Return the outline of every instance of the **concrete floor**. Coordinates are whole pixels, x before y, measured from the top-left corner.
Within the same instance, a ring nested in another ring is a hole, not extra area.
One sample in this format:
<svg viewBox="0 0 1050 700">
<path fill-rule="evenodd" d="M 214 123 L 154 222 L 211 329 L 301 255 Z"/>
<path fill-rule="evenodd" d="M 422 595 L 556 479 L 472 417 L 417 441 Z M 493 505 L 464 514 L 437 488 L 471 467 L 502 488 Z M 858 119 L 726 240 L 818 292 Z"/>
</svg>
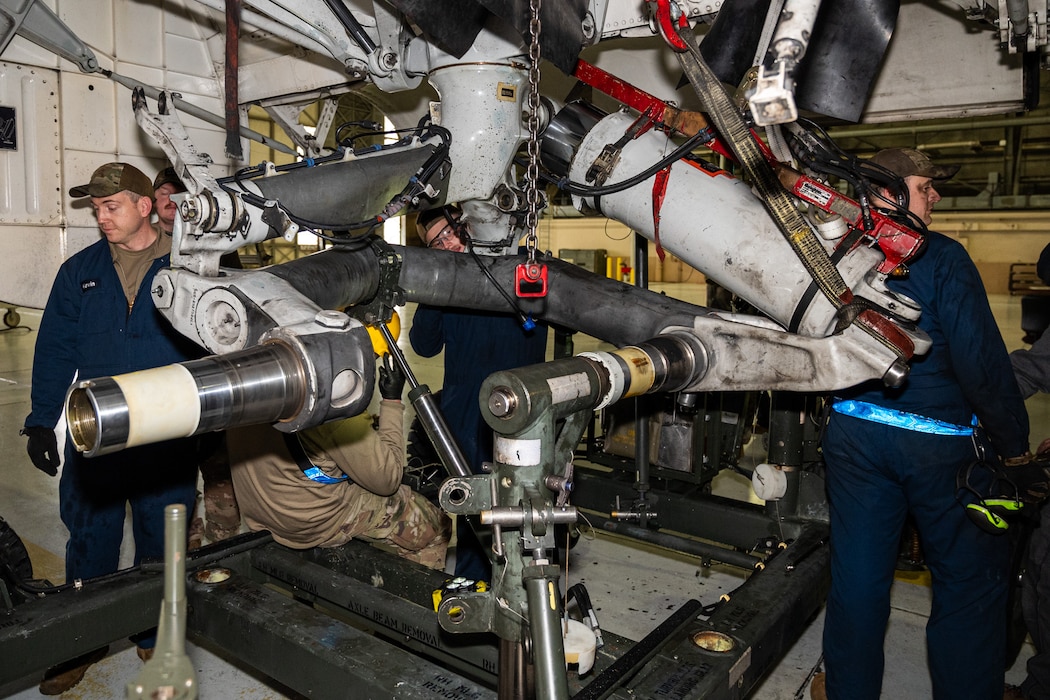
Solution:
<svg viewBox="0 0 1050 700">
<path fill-rule="evenodd" d="M 727 567 L 702 568 L 697 559 L 650 549 L 603 534 L 583 538 L 571 552 L 568 584 L 585 581 L 603 627 L 631 639 L 640 639 L 682 603 L 693 598 L 709 604 L 742 582 L 742 573 Z M 66 533 L 57 513 L 57 481 L 34 469 L 25 453 L 25 439 L 17 434 L 29 409 L 30 373 L 39 312 L 19 309 L 25 328 L 0 331 L 0 495 L 0 515 L 18 532 L 31 552 L 35 576 L 62 582 L 62 562 Z M 887 667 L 883 698 L 918 698 L 930 696 L 930 684 L 925 666 L 924 625 L 930 609 L 929 589 L 920 577 L 899 579 L 893 590 L 893 609 L 886 641 Z M 295 698 L 294 694 L 198 645 L 188 644 L 188 652 L 197 669 L 201 698 Z M 822 656 L 820 647 L 823 613 L 819 614 L 773 672 L 751 696 L 757 700 L 792 700 L 808 696 L 808 679 Z M 63 697 L 102 700 L 122 695 L 125 684 L 135 679 L 142 665 L 129 643 L 111 644 L 109 657 L 91 668 L 82 683 Z M 997 295 L 990 300 L 1009 349 L 1021 347 L 1019 299 Z M 1050 396 L 1039 396 L 1029 400 L 1033 446 L 1050 434 Z M 715 493 L 755 501 L 748 483 L 739 475 L 724 473 L 715 479 Z M 420 380 L 437 389 L 441 384 L 441 358 L 419 359 L 410 354 L 410 361 Z M 36 676 L 0 688 L 0 697 L 23 699 L 42 697 L 36 689 Z M 670 295 L 697 303 L 705 301 L 705 287 L 694 284 L 667 284 L 660 287 Z M 1008 682 L 1018 683 L 1024 678 L 1024 663 L 1033 651 L 1028 643 L 1007 676 Z M 577 338 L 576 352 L 594 349 L 598 344 Z M 402 310 L 404 328 L 411 324 L 411 306 Z M 130 564 L 131 552 L 126 551 L 121 560 Z M 408 350 L 406 334 L 398 344 Z"/>
</svg>

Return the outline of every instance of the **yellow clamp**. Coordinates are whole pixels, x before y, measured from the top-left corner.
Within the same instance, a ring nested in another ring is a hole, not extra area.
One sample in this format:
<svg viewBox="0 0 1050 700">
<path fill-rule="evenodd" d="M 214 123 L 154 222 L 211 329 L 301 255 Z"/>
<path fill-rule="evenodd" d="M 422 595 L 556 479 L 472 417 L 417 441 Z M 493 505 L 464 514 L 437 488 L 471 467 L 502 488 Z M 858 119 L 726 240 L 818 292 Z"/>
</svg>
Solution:
<svg viewBox="0 0 1050 700">
<path fill-rule="evenodd" d="M 387 343 L 382 333 L 376 325 L 367 325 L 366 329 L 370 338 L 374 352 L 377 357 L 381 357 L 389 351 Z M 398 313 L 394 310 L 391 320 L 386 324 L 391 334 L 395 341 L 399 338 L 401 328 L 400 319 Z"/>
<path fill-rule="evenodd" d="M 442 587 L 433 591 L 432 595 L 433 605 L 436 612 L 442 600 L 447 596 L 461 594 L 467 592 L 485 592 L 489 589 L 487 583 L 483 581 L 476 581 L 462 577 L 458 577 L 445 581 Z"/>
</svg>

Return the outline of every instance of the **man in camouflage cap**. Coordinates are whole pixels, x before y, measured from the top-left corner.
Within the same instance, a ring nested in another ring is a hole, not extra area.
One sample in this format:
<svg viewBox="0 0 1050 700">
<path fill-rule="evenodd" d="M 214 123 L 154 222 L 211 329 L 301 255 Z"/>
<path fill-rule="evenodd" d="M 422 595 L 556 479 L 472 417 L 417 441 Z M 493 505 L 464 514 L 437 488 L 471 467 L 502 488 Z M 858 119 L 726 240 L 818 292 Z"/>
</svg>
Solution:
<svg viewBox="0 0 1050 700">
<path fill-rule="evenodd" d="M 897 148 L 880 150 L 870 161 L 898 177 L 902 178 L 907 188 L 907 209 L 926 225 L 932 223 L 932 210 L 941 197 L 935 188 L 937 183 L 951 179 L 959 171 L 959 166 L 941 165 L 934 164 L 926 153 L 915 149 Z M 886 193 L 890 196 L 897 193 Z"/>
<path fill-rule="evenodd" d="M 60 466 L 55 427 L 63 411 L 66 393 L 75 376 L 83 379 L 120 374 L 202 357 L 202 350 L 176 332 L 153 305 L 149 292 L 155 272 L 169 265 L 171 239 L 149 223 L 153 207 L 153 188 L 151 180 L 133 165 L 113 161 L 97 168 L 87 183 L 69 189 L 71 198 L 89 197 L 103 238 L 65 261 L 58 272 L 41 319 L 32 370 L 31 411 L 21 432 L 29 437 L 28 452 L 35 467 L 54 477 Z M 164 507 L 178 502 L 193 508 L 197 470 L 194 441 L 187 439 L 134 448 L 88 461 L 66 440 L 59 489 L 61 519 L 71 533 L 66 552 L 66 582 L 113 573 L 118 566 L 127 503 L 131 505 L 136 562 L 163 559 Z M 101 659 L 106 651 L 99 650 L 49 671 L 41 685 L 41 693 L 57 695 L 78 683 L 90 663 Z M 152 652 L 153 638 L 139 640 L 140 657 Z"/>
<path fill-rule="evenodd" d="M 156 241 L 156 231 L 149 223 L 149 216 L 153 209 L 153 187 L 148 177 L 135 167 L 124 163 L 114 162 L 98 167 L 87 184 L 72 187 L 68 194 L 74 198 L 90 197 L 100 229 L 110 244 L 126 251 L 137 252 L 152 246 Z M 128 304 L 134 303 L 132 294 Z"/>
<path fill-rule="evenodd" d="M 188 191 L 172 166 L 163 169 L 158 173 L 153 182 L 153 191 L 156 204 L 158 223 L 163 230 L 170 235 L 172 233 L 177 212 L 177 207 L 171 199 L 172 195 Z"/>
</svg>

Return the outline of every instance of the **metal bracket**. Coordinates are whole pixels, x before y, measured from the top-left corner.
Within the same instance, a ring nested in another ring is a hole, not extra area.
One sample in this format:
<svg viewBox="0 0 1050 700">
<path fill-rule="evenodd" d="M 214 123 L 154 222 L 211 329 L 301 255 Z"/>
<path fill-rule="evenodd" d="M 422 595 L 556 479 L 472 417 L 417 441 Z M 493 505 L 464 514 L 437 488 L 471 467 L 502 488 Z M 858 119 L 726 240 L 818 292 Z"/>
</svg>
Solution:
<svg viewBox="0 0 1050 700">
<path fill-rule="evenodd" d="M 437 615 L 440 626 L 446 631 L 454 633 L 465 633 L 488 632 L 493 630 L 495 619 L 495 600 L 489 592 L 468 592 L 444 598 L 438 606 Z"/>
<path fill-rule="evenodd" d="M 0 54 L 2 54 L 15 34 L 19 35 L 32 42 L 78 65 L 81 71 L 85 73 L 99 72 L 99 65 L 96 57 L 89 47 L 42 2 L 30 0 L 27 4 L 16 2 L 0 1 L 0 18 L 4 18 L 0 25 L 5 31 L 0 37 Z"/>
<path fill-rule="evenodd" d="M 300 229 L 299 225 L 292 221 L 285 210 L 276 200 L 267 200 L 262 212 L 261 220 L 285 239 L 292 242 Z"/>
<path fill-rule="evenodd" d="M 137 123 L 162 149 L 170 162 L 174 165 L 177 173 L 191 195 L 196 195 L 205 190 L 217 191 L 222 190 L 208 168 L 213 162 L 210 156 L 199 152 L 176 114 L 171 111 L 171 106 L 178 94 L 161 91 L 158 96 L 158 113 L 149 112 L 144 89 L 136 87 L 132 91 L 132 104 Z"/>
<path fill-rule="evenodd" d="M 300 105 L 295 104 L 291 105 L 266 105 L 262 107 L 266 112 L 281 128 L 298 147 L 302 149 L 304 154 L 308 157 L 315 157 L 319 155 L 324 143 L 325 134 L 317 135 L 308 133 L 298 119 L 303 110 Z M 324 101 L 322 108 L 322 117 L 330 104 L 334 103 L 335 99 L 329 99 Z"/>
<path fill-rule="evenodd" d="M 451 515 L 468 515 L 475 514 L 491 509 L 494 505 L 492 490 L 486 482 L 496 478 L 492 475 L 476 475 L 467 477 L 450 477 L 441 485 L 438 497 L 441 508 Z"/>
<path fill-rule="evenodd" d="M 386 93 L 398 92 L 413 89 L 419 85 L 423 75 L 408 76 L 405 58 L 407 44 L 415 38 L 405 32 L 406 25 L 400 14 L 392 11 L 387 3 L 374 1 L 372 5 L 373 15 L 375 19 L 379 45 L 368 57 L 370 71 L 376 87 Z"/>
<path fill-rule="evenodd" d="M 749 108 L 756 124 L 763 127 L 797 121 L 798 112 L 793 91 L 794 80 L 788 76 L 786 62 L 776 61 L 771 71 L 764 66 L 759 67 L 755 89 L 748 91 Z"/>
<path fill-rule="evenodd" d="M 387 242 L 377 236 L 373 236 L 370 245 L 376 256 L 379 266 L 379 281 L 375 297 L 366 304 L 360 304 L 346 311 L 366 325 L 390 322 L 395 308 L 406 303 L 405 293 L 399 284 L 402 258 Z"/>
</svg>

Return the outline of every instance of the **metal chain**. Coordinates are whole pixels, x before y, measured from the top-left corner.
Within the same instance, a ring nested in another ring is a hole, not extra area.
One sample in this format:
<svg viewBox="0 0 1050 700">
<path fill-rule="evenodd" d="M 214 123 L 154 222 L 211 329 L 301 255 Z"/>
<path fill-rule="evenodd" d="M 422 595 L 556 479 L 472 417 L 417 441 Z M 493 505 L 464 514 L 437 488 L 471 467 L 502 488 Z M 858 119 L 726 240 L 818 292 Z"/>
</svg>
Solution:
<svg viewBox="0 0 1050 700">
<path fill-rule="evenodd" d="M 540 204 L 539 181 L 539 140 L 538 142 L 540 100 L 539 91 L 540 69 L 540 42 L 541 22 L 540 18 L 541 0 L 530 0 L 530 39 L 529 52 L 530 66 L 528 76 L 529 89 L 527 101 L 529 110 L 528 123 L 529 136 L 527 145 L 528 163 L 525 176 L 527 206 L 526 226 L 527 230 L 526 243 L 529 262 L 534 264 L 538 244 L 537 229 Z"/>
</svg>

